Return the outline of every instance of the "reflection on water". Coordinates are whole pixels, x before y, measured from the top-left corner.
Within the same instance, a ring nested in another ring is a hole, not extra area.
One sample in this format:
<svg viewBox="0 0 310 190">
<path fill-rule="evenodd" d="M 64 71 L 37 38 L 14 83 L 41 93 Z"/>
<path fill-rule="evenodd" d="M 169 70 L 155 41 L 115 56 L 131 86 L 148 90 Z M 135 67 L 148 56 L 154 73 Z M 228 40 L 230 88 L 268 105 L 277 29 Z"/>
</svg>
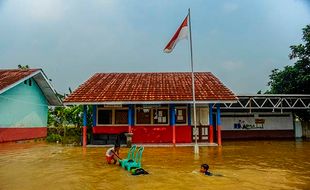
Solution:
<svg viewBox="0 0 310 190">
<path fill-rule="evenodd" d="M 40 143 L 10 144 L 0 144 L 0 189 L 114 189 L 212 189 L 286 189 L 310 189 L 310 142 L 280 141 L 252 141 L 248 142 L 226 142 L 223 147 L 201 147 L 199 157 L 193 156 L 193 147 L 171 148 L 145 148 L 143 155 L 143 168 L 148 171 L 151 175 L 139 176 L 131 176 L 128 172 L 116 165 L 109 165 L 105 163 L 105 154 L 106 148 L 92 148 L 70 147 Z M 211 172 L 224 175 L 222 177 L 214 177 L 205 176 L 199 173 L 199 168 L 201 163 L 208 163 Z M 125 156 L 128 149 L 122 147 L 120 155 Z"/>
</svg>

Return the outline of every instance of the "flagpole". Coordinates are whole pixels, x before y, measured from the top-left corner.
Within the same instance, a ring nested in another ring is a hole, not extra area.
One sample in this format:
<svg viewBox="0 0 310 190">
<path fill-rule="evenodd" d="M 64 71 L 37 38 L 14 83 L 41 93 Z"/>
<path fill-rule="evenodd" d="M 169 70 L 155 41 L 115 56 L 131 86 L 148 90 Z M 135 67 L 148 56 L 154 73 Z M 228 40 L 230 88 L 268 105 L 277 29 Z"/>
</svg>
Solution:
<svg viewBox="0 0 310 190">
<path fill-rule="evenodd" d="M 188 9 L 189 25 L 189 32 L 190 38 L 189 43 L 190 41 L 190 52 L 191 64 L 191 68 L 192 86 L 192 90 L 193 102 L 193 106 L 194 124 L 194 129 L 195 139 L 194 152 L 195 154 L 199 154 L 199 149 L 197 141 L 197 130 L 196 109 L 195 92 L 195 78 L 194 74 L 193 59 L 192 43 L 191 26 L 190 8 Z"/>
</svg>

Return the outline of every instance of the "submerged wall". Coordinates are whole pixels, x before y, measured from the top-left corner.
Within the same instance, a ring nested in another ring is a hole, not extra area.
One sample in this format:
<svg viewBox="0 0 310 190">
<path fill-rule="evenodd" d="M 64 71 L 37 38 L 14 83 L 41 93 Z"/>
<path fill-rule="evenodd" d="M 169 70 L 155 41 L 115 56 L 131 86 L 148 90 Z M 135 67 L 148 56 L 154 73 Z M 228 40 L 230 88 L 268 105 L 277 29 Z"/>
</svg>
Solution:
<svg viewBox="0 0 310 190">
<path fill-rule="evenodd" d="M 133 143 L 172 143 L 173 141 L 173 127 L 171 126 L 134 126 L 133 125 L 132 130 L 133 135 L 132 140 Z M 94 134 L 104 134 L 109 135 L 127 133 L 128 131 L 128 126 L 96 126 L 92 128 L 93 135 Z M 179 143 L 188 143 L 192 142 L 192 131 L 191 126 L 175 126 L 175 134 L 176 142 Z M 102 140 L 108 140 L 106 139 L 99 139 Z"/>
<path fill-rule="evenodd" d="M 46 137 L 47 129 L 47 118 L 48 108 L 47 101 L 40 88 L 32 78 L 23 82 L 3 93 L 0 96 L 0 142 L 20 140 L 38 138 L 42 137 Z"/>
</svg>

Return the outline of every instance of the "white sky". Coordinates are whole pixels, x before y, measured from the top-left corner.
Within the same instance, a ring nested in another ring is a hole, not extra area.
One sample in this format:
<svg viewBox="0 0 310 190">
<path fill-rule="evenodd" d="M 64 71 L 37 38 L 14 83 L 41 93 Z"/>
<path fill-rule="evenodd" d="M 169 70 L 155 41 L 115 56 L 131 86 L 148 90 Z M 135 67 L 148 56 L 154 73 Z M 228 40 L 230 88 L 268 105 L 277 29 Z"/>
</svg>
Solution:
<svg viewBox="0 0 310 190">
<path fill-rule="evenodd" d="M 223 83 L 237 94 L 254 93 L 261 89 L 267 90 L 268 76 L 274 68 L 282 69 L 285 65 L 294 64 L 288 58 L 289 46 L 301 43 L 302 28 L 310 23 L 310 3 L 305 0 L 255 0 L 251 1 L 243 0 L 195 0 L 191 1 L 179 0 L 170 1 L 160 0 L 156 1 L 140 0 L 119 0 L 91 1 L 74 0 L 0 0 L 0 68 L 17 68 L 17 64 L 28 65 L 32 68 L 42 68 L 52 82 L 56 90 L 61 93 L 68 93 L 68 87 L 74 89 L 96 72 L 157 72 L 190 71 L 189 52 L 188 42 L 184 40 L 179 43 L 171 54 L 164 54 L 162 50 L 187 14 L 187 9 L 191 7 L 193 47 L 195 71 L 209 71 L 215 74 Z"/>
</svg>

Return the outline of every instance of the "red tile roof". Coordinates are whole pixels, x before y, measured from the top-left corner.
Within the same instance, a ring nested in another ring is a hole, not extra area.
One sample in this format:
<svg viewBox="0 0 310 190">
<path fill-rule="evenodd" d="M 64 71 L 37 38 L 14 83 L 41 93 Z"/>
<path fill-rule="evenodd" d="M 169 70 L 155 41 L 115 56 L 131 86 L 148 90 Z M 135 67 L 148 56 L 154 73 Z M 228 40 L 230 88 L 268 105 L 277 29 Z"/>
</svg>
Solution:
<svg viewBox="0 0 310 190">
<path fill-rule="evenodd" d="M 39 87 L 42 91 L 46 99 L 47 99 L 48 105 L 55 106 L 61 106 L 62 104 L 61 100 L 57 97 L 57 94 L 53 87 L 50 84 L 46 76 L 42 70 L 40 69 L 0 69 L 0 94 L 1 94 L 6 91 L 23 82 L 25 79 L 32 78 L 34 79 Z"/>
<path fill-rule="evenodd" d="M 8 87 L 16 82 L 17 82 L 22 79 L 41 69 L 0 69 L 0 90 L 4 89 L 4 88 Z"/>
<path fill-rule="evenodd" d="M 74 103 L 84 103 L 89 102 L 89 103 L 122 102 L 152 102 L 175 101 L 188 102 L 192 101 L 191 73 L 187 72 L 176 72 L 172 73 L 98 73 L 94 75 L 84 83 L 78 87 L 75 91 L 66 98 L 64 102 L 67 104 Z M 210 72 L 199 72 L 195 74 L 196 101 L 234 101 L 238 98 L 226 87 Z"/>
</svg>

